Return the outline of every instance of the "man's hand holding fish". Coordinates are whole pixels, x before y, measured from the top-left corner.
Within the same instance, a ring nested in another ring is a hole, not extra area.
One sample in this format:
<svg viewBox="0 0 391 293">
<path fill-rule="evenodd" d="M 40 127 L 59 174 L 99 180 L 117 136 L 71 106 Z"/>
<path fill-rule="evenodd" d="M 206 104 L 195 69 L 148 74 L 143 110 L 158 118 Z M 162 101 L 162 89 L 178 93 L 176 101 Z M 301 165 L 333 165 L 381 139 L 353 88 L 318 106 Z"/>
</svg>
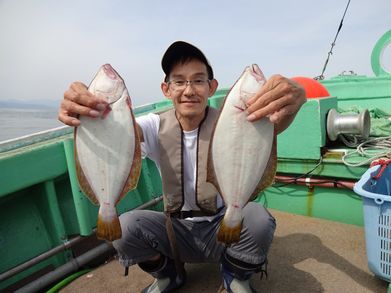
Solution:
<svg viewBox="0 0 391 293">
<path fill-rule="evenodd" d="M 247 106 L 248 117 L 249 121 L 255 121 L 267 116 L 268 116 L 271 122 L 274 123 L 278 134 L 284 130 L 290 125 L 299 109 L 306 101 L 304 89 L 295 81 L 284 77 L 280 75 L 272 75 L 266 82 L 260 90 L 248 101 Z"/>
</svg>

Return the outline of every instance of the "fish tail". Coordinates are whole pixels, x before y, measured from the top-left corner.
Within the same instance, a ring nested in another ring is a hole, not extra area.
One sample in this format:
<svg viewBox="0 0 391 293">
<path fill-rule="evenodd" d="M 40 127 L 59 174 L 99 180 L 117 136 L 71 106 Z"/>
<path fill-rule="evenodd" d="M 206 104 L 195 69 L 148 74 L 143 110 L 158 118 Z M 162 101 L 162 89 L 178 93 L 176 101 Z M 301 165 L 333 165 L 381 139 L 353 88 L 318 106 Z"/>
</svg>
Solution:
<svg viewBox="0 0 391 293">
<path fill-rule="evenodd" d="M 102 239 L 109 241 L 113 241 L 122 237 L 122 233 L 120 224 L 119 219 L 117 215 L 116 216 L 109 219 L 105 219 L 99 213 L 98 217 L 97 226 L 97 230 L 96 232 L 97 238 Z"/>
<path fill-rule="evenodd" d="M 228 226 L 223 219 L 220 227 L 218 232 L 217 239 L 220 242 L 228 244 L 235 243 L 239 241 L 242 227 L 242 222 L 239 222 L 239 224 L 233 227 Z"/>
</svg>

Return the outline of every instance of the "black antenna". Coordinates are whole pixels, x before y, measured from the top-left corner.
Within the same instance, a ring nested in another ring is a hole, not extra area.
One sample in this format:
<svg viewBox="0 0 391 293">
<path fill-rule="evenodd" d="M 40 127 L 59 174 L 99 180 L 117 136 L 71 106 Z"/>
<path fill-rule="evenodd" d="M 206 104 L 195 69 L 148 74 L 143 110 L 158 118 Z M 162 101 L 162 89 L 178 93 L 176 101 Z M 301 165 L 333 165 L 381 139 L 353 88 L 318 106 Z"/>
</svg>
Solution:
<svg viewBox="0 0 391 293">
<path fill-rule="evenodd" d="M 335 45 L 336 40 L 341 29 L 343 24 L 343 21 L 350 3 L 350 0 L 348 0 L 348 2 L 343 15 L 333 42 L 332 42 L 330 51 L 329 51 L 321 74 L 313 79 L 318 80 L 323 80 L 324 78 L 324 73 L 328 64 L 330 56 L 332 55 L 332 52 Z"/>
</svg>

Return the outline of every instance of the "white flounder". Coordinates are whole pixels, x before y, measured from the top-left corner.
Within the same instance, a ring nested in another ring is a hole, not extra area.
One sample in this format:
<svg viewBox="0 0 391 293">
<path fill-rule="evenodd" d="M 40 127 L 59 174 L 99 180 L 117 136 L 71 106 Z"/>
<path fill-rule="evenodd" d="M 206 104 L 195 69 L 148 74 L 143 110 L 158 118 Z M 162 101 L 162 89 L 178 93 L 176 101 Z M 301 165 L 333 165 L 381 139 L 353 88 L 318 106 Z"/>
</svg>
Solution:
<svg viewBox="0 0 391 293">
<path fill-rule="evenodd" d="M 256 197 L 263 189 L 272 184 L 275 175 L 277 158 L 276 153 L 276 136 L 274 126 L 267 117 L 255 122 L 247 121 L 246 102 L 258 92 L 265 82 L 265 78 L 258 66 L 255 64 L 250 67 L 246 67 L 242 75 L 231 89 L 226 97 L 219 117 L 216 123 L 209 149 L 207 181 L 214 184 L 223 198 L 227 209 L 218 233 L 218 241 L 229 244 L 239 241 L 242 227 L 242 210 L 248 201 Z"/>
<path fill-rule="evenodd" d="M 99 118 L 91 118 L 87 116 L 79 116 L 81 123 L 75 130 L 75 155 L 77 175 L 81 188 L 91 201 L 100 205 L 98 216 L 97 231 L 97 237 L 110 241 L 121 238 L 121 229 L 115 206 L 128 192 L 136 187 L 139 178 L 141 167 L 141 153 L 140 142 L 136 127 L 135 119 L 132 110 L 130 96 L 123 80 L 119 75 L 109 64 L 105 64 L 100 69 L 91 83 L 88 90 L 95 95 L 106 98 L 109 104 Z"/>
</svg>

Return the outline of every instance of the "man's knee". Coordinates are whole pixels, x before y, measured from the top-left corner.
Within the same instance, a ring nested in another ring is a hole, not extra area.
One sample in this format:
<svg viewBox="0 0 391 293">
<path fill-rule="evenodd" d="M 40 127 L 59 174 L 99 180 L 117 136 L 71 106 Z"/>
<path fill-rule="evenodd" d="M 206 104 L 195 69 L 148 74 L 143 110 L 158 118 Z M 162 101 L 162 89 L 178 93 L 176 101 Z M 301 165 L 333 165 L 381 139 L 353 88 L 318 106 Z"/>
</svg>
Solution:
<svg viewBox="0 0 391 293">
<path fill-rule="evenodd" d="M 115 249 L 119 249 L 123 246 L 128 246 L 128 243 L 134 243 L 139 241 L 142 237 L 142 231 L 146 230 L 146 224 L 144 219 L 148 217 L 148 211 L 138 210 L 133 210 L 135 211 L 130 211 L 123 214 L 119 218 L 122 232 L 122 236 L 120 239 L 113 241 L 113 245 Z"/>
<path fill-rule="evenodd" d="M 276 223 L 274 217 L 268 212 L 266 208 L 259 204 L 254 202 L 249 202 L 243 210 L 244 225 L 250 229 L 252 233 L 258 234 L 258 233 L 262 234 L 266 233 L 273 234 L 276 227 Z"/>
<path fill-rule="evenodd" d="M 266 255 L 273 239 L 276 227 L 276 223 L 274 218 L 263 206 L 253 202 L 250 202 L 244 209 L 244 219 L 243 223 L 244 227 L 249 235 L 251 235 L 249 239 L 257 244 L 254 244 L 262 250 L 262 254 Z"/>
<path fill-rule="evenodd" d="M 137 231 L 141 229 L 143 224 L 143 220 L 141 219 L 145 216 L 144 215 L 143 211 L 135 210 L 136 211 L 131 211 L 123 214 L 119 216 L 122 232 L 123 238 L 125 235 L 125 237 L 130 235 L 137 234 Z"/>
</svg>

